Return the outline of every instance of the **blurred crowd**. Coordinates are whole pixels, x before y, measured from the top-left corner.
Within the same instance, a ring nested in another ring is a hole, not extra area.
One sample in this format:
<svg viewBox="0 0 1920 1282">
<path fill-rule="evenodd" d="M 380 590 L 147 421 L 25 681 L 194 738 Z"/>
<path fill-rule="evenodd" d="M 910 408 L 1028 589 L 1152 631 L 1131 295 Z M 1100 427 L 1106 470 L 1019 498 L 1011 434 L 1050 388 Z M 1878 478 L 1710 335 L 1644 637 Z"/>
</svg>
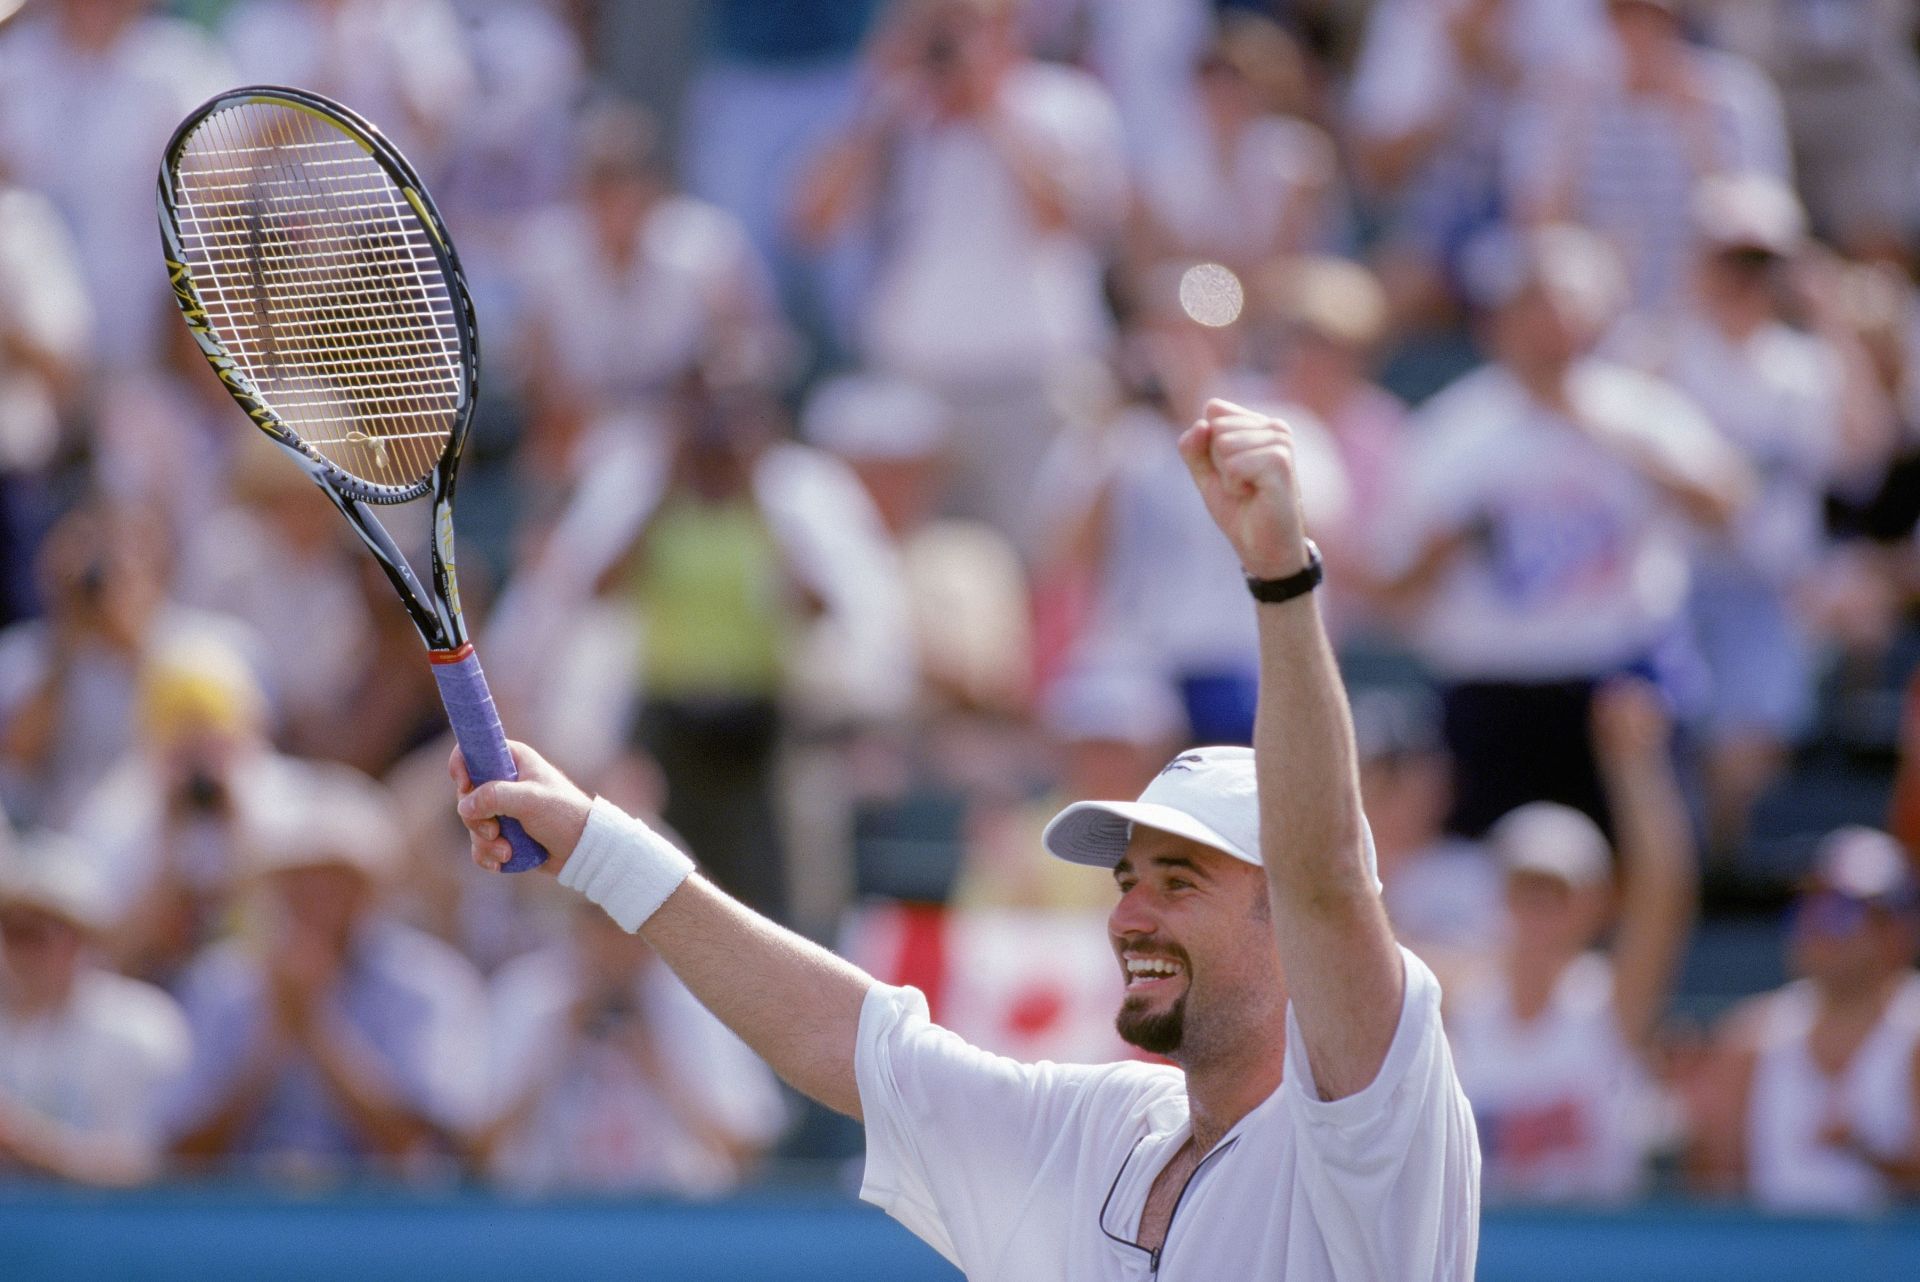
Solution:
<svg viewBox="0 0 1920 1282">
<path fill-rule="evenodd" d="M 1132 795 L 1181 747 L 1250 740 L 1257 652 L 1242 575 L 1189 486 L 1173 440 L 1214 395 L 1292 422 L 1311 527 L 1330 568 L 1323 604 L 1352 685 L 1366 799 L 1397 931 L 1445 980 L 1453 1050 L 1481 1128 L 1489 1199 L 1614 1203 L 1674 1187 L 1795 1211 L 1866 1213 L 1920 1194 L 1920 684 L 1907 688 L 1920 649 L 1920 10 L 1892 0 L 710 0 L 678 108 L 649 112 L 623 59 L 641 6 L 572 0 L 31 0 L 0 24 L 0 835 L 0 1176 L 125 1185 L 172 1177 L 480 1179 L 517 1191 L 721 1192 L 808 1143 L 796 1103 L 636 940 L 536 878 L 479 875 L 451 810 L 446 723 L 405 611 L 324 498 L 242 420 L 172 314 L 151 196 L 162 144 L 190 108 L 235 83 L 292 83 L 340 98 L 380 124 L 422 172 L 458 242 L 481 321 L 485 387 L 460 486 L 463 590 L 506 726 L 608 797 L 660 819 L 727 890 L 933 998 L 937 1017 L 1009 1054 L 1123 1054 L 1108 1025 L 1120 988 L 1100 924 L 1112 886 L 1040 855 L 1038 828 L 1065 801 Z M 1718 921 L 1760 922 L 1763 961 L 1702 1001 L 1681 978 Z"/>
</svg>

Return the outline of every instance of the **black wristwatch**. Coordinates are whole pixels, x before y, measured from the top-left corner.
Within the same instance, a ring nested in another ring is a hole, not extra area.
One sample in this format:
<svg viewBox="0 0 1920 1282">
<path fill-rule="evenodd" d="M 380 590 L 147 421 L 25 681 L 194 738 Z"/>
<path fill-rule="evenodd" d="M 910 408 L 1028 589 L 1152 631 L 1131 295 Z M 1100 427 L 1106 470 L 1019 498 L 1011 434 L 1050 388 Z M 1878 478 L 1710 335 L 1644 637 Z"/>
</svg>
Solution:
<svg viewBox="0 0 1920 1282">
<path fill-rule="evenodd" d="M 1308 557 L 1307 564 L 1294 574 L 1279 578 L 1265 579 L 1248 576 L 1246 580 L 1249 590 L 1256 601 L 1265 604 L 1277 604 L 1287 602 L 1312 591 L 1324 580 L 1324 562 L 1317 546 L 1310 538 L 1304 541 Z"/>
</svg>

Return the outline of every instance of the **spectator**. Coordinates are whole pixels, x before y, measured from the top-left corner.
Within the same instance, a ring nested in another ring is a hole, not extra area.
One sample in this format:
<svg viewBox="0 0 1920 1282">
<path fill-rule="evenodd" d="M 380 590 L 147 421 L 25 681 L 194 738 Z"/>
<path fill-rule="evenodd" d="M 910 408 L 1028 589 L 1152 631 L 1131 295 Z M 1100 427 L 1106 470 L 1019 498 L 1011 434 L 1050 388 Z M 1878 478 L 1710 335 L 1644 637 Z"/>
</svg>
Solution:
<svg viewBox="0 0 1920 1282">
<path fill-rule="evenodd" d="M 1444 827 L 1451 803 L 1451 765 L 1441 736 L 1439 702 L 1420 689 L 1358 689 L 1351 700 L 1364 806 L 1374 838 L 1385 902 L 1399 939 L 1423 959 L 1448 986 L 1463 962 L 1499 935 L 1502 922 L 1500 873 L 1483 845 L 1446 834 Z"/>
<path fill-rule="evenodd" d="M 1782 95 L 1802 195 L 1811 206 L 1818 229 L 1848 254 L 1898 261 L 1912 247 L 1920 190 L 1916 190 L 1913 156 L 1920 139 L 1920 12 L 1906 0 L 1867 0 L 1839 5 L 1810 0 L 1714 0 L 1698 8 L 1716 44 L 1747 57 L 1767 72 Z"/>
<path fill-rule="evenodd" d="M 1305 55 L 1297 43 L 1271 20 L 1243 11 L 1229 11 L 1192 72 L 1190 87 L 1151 122 L 1151 132 L 1136 142 L 1141 234 L 1133 253 L 1145 263 L 1167 258 L 1215 260 L 1244 275 L 1274 257 L 1317 247 L 1328 238 L 1336 163 L 1332 141 L 1319 128 L 1284 112 L 1303 96 L 1296 87 L 1305 80 Z"/>
<path fill-rule="evenodd" d="M 1687 519 L 1722 524 L 1737 510 L 1746 488 L 1745 468 L 1692 405 L 1669 386 L 1592 354 L 1619 280 L 1612 253 L 1590 233 L 1558 226 L 1483 245 L 1476 254 L 1475 289 L 1486 307 L 1491 364 L 1467 375 L 1423 407 L 1388 550 L 1391 586 L 1415 598 L 1409 638 L 1445 688 L 1447 740 L 1456 762 L 1453 830 L 1474 837 L 1514 806 L 1539 799 L 1562 801 L 1606 822 L 1590 749 L 1587 708 L 1595 685 L 1623 671 L 1660 667 L 1682 630 L 1689 554 Z"/>
<path fill-rule="evenodd" d="M 448 1134 L 463 1133 L 477 1122 L 484 1097 L 485 997 L 471 965 L 444 944 L 384 916 L 381 883 L 398 852 L 391 848 L 394 825 L 385 797 L 366 779 L 343 770 L 322 781 L 310 780 L 267 815 L 255 840 L 257 931 L 215 944 L 196 959 L 181 981 L 181 998 L 194 1033 L 194 1064 L 169 1111 L 174 1151 L 185 1160 L 222 1167 L 339 1176 L 354 1172 L 431 1174 L 434 1156 L 451 1154 Z"/>
<path fill-rule="evenodd" d="M 1751 174 L 1703 181 L 1693 207 L 1699 250 L 1693 289 L 1685 309 L 1669 321 L 1649 321 L 1636 353 L 1624 353 L 1689 396 L 1723 437 L 1745 457 L 1758 486 L 1754 499 L 1726 529 L 1700 535 L 1688 612 L 1711 685 L 1702 718 L 1709 851 L 1724 856 L 1742 848 L 1750 807 L 1783 767 L 1787 750 L 1809 724 L 1816 673 L 1815 641 L 1805 615 L 1813 580 L 1826 563 L 1822 505 L 1829 487 L 1878 463 L 1889 445 L 1890 414 L 1862 359 L 1851 360 L 1831 341 L 1785 323 L 1783 274 L 1803 248 L 1804 214 L 1789 188 L 1775 179 Z"/>
<path fill-rule="evenodd" d="M 102 883 L 90 863 L 64 838 L 46 832 L 0 854 L 0 1175 L 22 1173 L 86 1184 L 129 1185 L 151 1181 L 161 1170 L 161 1106 L 189 1062 L 188 1025 L 175 1003 L 157 988 L 113 973 L 97 960 L 94 948 L 104 923 Z"/>
<path fill-rule="evenodd" d="M 310 725 L 337 715 L 343 691 L 365 675 L 375 622 L 356 587 L 356 572 L 366 555 L 325 496 L 299 468 L 291 466 L 283 450 L 257 433 L 239 436 L 244 424 L 225 423 L 235 436 L 232 465 L 220 504 L 196 512 L 182 539 L 179 592 L 185 602 L 230 614 L 249 628 L 262 668 L 261 677 L 277 723 L 287 728 L 294 744 L 308 740 Z M 378 611 L 394 610 L 392 603 L 382 601 Z"/>
<path fill-rule="evenodd" d="M 8 811 L 22 822 L 40 825 L 68 824 L 80 799 L 130 747 L 139 674 L 150 655 L 199 635 L 234 638 L 230 623 L 169 601 L 170 568 L 163 529 L 138 509 L 86 505 L 67 512 L 42 544 L 37 566 L 46 617 L 14 625 L 0 636 L 0 783 Z"/>
<path fill-rule="evenodd" d="M 898 557 L 912 613 L 922 697 L 926 708 L 1015 713 L 1025 709 L 1033 670 L 1025 574 L 1017 553 L 1003 533 L 982 522 L 938 515 L 949 446 L 949 412 L 937 398 L 907 381 L 868 374 L 848 374 L 827 381 L 815 388 L 802 417 L 802 429 L 810 443 L 846 461 L 867 489 Z"/>
<path fill-rule="evenodd" d="M 11 184 L 0 159 L 0 322 L 0 568 L 0 627 L 16 622 L 31 612 L 33 597 L 30 573 L 37 511 L 45 501 L 47 475 L 62 444 L 62 421 L 79 399 L 86 343 L 92 329 L 92 316 L 76 248 L 57 210 L 43 195 Z"/>
<path fill-rule="evenodd" d="M 1827 837 L 1793 913 L 1789 957 L 1796 980 L 1737 1006 L 1718 1030 L 1715 1072 L 1698 1095 L 1699 1170 L 1711 1188 L 1742 1193 L 1770 1212 L 1866 1215 L 1920 1193 L 1920 977 L 1912 970 L 1920 948 L 1920 896 L 1903 852 L 1885 833 L 1847 827 Z"/>
<path fill-rule="evenodd" d="M 576 906 L 570 940 L 512 961 L 495 977 L 493 989 L 493 1086 L 499 1109 L 481 1141 L 491 1179 L 515 1190 L 542 1192 L 559 1190 L 711 1196 L 731 1189 L 752 1171 L 787 1123 L 786 1109 L 773 1073 L 693 997 L 640 938 L 624 932 L 597 910 Z"/>
<path fill-rule="evenodd" d="M 948 402 L 953 415 L 958 508 L 1018 535 L 1027 533 L 1029 486 L 1060 417 L 1049 395 L 1065 370 L 1105 349 L 1111 329 L 1101 292 L 1101 250 L 1117 229 L 1127 184 L 1114 104 L 1086 73 L 1030 60 L 1019 47 L 1014 0 L 914 0 L 900 7 L 872 41 L 869 91 L 853 126 L 827 148 L 801 187 L 794 219 L 803 240 L 820 246 L 856 222 L 868 227 L 877 259 L 874 280 L 858 316 L 859 348 L 868 366 L 913 380 Z"/>
<path fill-rule="evenodd" d="M 166 274 L 155 267 L 153 181 L 156 165 L 171 128 L 194 107 L 233 82 L 216 46 L 196 29 L 176 19 L 153 15 L 150 0 L 60 0 L 36 7 L 0 32 L 0 163 L 18 183 L 47 194 L 64 218 L 79 250 L 78 261 L 95 321 L 90 354 L 97 371 L 125 372 L 156 361 L 162 349 L 161 326 L 176 324 Z"/>
<path fill-rule="evenodd" d="M 137 742 L 80 801 L 72 826 L 106 887 L 102 907 L 113 930 L 115 957 L 123 969 L 169 986 L 192 955 L 225 929 L 233 883 L 240 870 L 244 830 L 299 766 L 272 752 L 267 737 L 266 709 L 259 687 L 240 655 L 209 639 L 173 645 L 151 659 L 141 673 L 136 711 Z"/>
<path fill-rule="evenodd" d="M 552 473 L 564 484 L 576 442 L 593 422 L 632 401 L 657 408 L 686 369 L 717 353 L 741 367 L 742 374 L 766 375 L 778 366 L 782 341 L 771 286 L 743 231 L 730 214 L 673 190 L 659 153 L 656 123 L 637 105 L 607 101 L 588 113 L 579 125 L 580 181 L 576 198 L 533 219 L 521 234 L 525 257 L 522 275 L 527 332 L 520 358 L 534 434 L 522 448 L 522 464 Z"/>
<path fill-rule="evenodd" d="M 767 447 L 767 407 L 740 390 L 722 390 L 693 379 L 682 390 L 663 490 L 629 547 L 601 577 L 601 589 L 622 593 L 645 629 L 636 685 L 642 695 L 635 735 L 673 783 L 662 817 L 706 855 L 715 880 L 771 916 L 786 912 L 786 846 L 775 787 L 787 712 L 783 700 L 803 622 L 824 607 L 820 587 L 793 562 L 764 506 L 755 478 Z"/>
<path fill-rule="evenodd" d="M 1483 1185 L 1490 1200 L 1619 1202 L 1645 1191 L 1649 1147 L 1658 1134 L 1650 1064 L 1654 1034 L 1667 1002 L 1690 929 L 1695 893 L 1688 818 L 1670 758 L 1669 723 L 1652 688 L 1629 684 L 1603 690 L 1594 707 L 1596 748 L 1619 825 L 1620 890 L 1618 921 L 1610 950 L 1594 951 L 1608 917 L 1609 861 L 1606 840 L 1589 817 L 1554 803 L 1531 803 L 1503 818 L 1489 834 L 1489 844 L 1506 871 L 1507 943 L 1485 954 L 1485 969 L 1463 975 L 1450 990 L 1446 1024 L 1463 1087 L 1474 1109 L 1483 1151 Z"/>
<path fill-rule="evenodd" d="M 709 8 L 707 56 L 689 88 L 683 114 L 683 169 L 690 191 L 737 216 L 762 257 L 773 264 L 788 310 L 811 338 L 825 321 L 829 295 L 848 288 L 848 255 L 815 263 L 792 243 L 789 212 L 814 150 L 842 124 L 858 92 L 857 65 L 862 41 L 884 7 L 880 0 L 792 0 L 772 7 L 757 0 L 719 0 Z"/>
<path fill-rule="evenodd" d="M 549 0 L 455 0 L 472 62 L 473 85 L 448 138 L 448 177 L 433 187 L 443 211 L 461 231 L 462 244 L 483 241 L 491 251 L 510 244 L 524 216 L 563 198 L 574 158 L 571 147 L 555 143 L 573 136 L 576 110 L 588 89 L 587 53 L 570 5 Z M 488 253 L 488 276 L 504 265 Z M 479 303 L 482 317 L 497 309 Z"/>
<path fill-rule="evenodd" d="M 409 614 L 396 601 L 382 567 L 371 557 L 356 554 L 347 561 L 347 586 L 354 594 L 348 611 L 369 624 L 369 631 L 327 699 L 315 699 L 288 723 L 280 739 L 297 754 L 339 762 L 381 778 L 410 752 L 446 735 L 446 712 L 429 667 L 419 662 L 420 635 Z M 485 618 L 490 582 L 469 570 L 461 575 L 469 618 Z"/>
<path fill-rule="evenodd" d="M 1599 0 L 1381 0 L 1370 12 L 1345 113 L 1360 176 L 1386 207 L 1391 255 L 1423 279 L 1407 282 L 1433 288 L 1474 238 L 1496 222 L 1503 211 L 1504 145 L 1529 88 L 1537 83 L 1560 91 L 1603 74 L 1613 55 Z"/>
<path fill-rule="evenodd" d="M 256 0 L 229 9 L 219 32 L 243 82 L 298 85 L 343 101 L 385 130 L 430 180 L 439 174 L 458 130 L 465 130 L 478 103 L 478 84 L 467 31 L 451 0 Z"/>
<path fill-rule="evenodd" d="M 1050 469 L 1046 505 L 1065 532 L 1058 539 L 1064 555 L 1083 561 L 1093 575 L 1091 610 L 1066 661 L 1065 681 L 1157 682 L 1178 696 L 1187 714 L 1189 743 L 1249 743 L 1252 734 L 1258 648 L 1253 622 L 1244 609 L 1245 575 L 1199 501 L 1175 442 L 1202 407 L 1196 400 L 1207 376 L 1181 331 L 1193 326 L 1182 318 L 1170 332 L 1141 335 L 1135 346 L 1130 400 L 1113 414 L 1094 445 L 1068 437 L 1056 457 L 1073 465 Z M 1292 426 L 1308 523 L 1315 536 L 1339 526 L 1347 505 L 1346 477 L 1324 427 L 1294 407 L 1280 407 Z M 1253 401 L 1265 413 L 1275 407 Z"/>
<path fill-rule="evenodd" d="M 1571 221 L 1589 225 L 1611 241 L 1626 263 L 1632 297 L 1639 306 L 1656 310 L 1677 301 L 1690 257 L 1691 203 L 1698 182 L 1720 172 L 1759 172 L 1786 180 L 1790 161 L 1779 99 L 1763 74 L 1743 60 L 1688 43 L 1676 0 L 1607 0 L 1607 11 L 1620 53 L 1619 70 L 1583 93 L 1545 83 L 1517 113 L 1512 178 L 1518 210 L 1533 222 Z"/>
<path fill-rule="evenodd" d="M 1411 442 L 1406 405 L 1372 380 L 1372 368 L 1387 332 L 1389 301 L 1375 276 L 1360 264 L 1326 255 L 1271 264 L 1256 288 L 1275 331 L 1265 388 L 1238 389 L 1245 404 L 1278 403 L 1300 407 L 1325 427 L 1345 473 L 1349 494 L 1344 520 L 1315 532 L 1343 589 L 1330 621 L 1337 641 L 1380 631 L 1385 623 L 1374 586 L 1378 556 L 1374 543 L 1387 515 Z"/>
</svg>

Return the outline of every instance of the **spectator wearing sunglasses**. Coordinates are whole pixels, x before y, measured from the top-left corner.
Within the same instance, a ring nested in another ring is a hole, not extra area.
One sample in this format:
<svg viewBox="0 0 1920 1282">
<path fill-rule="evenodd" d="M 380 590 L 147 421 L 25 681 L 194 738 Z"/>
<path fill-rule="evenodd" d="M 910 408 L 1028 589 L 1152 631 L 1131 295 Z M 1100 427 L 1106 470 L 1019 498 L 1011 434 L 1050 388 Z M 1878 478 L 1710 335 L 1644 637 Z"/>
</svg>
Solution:
<svg viewBox="0 0 1920 1282">
<path fill-rule="evenodd" d="M 1791 915 L 1789 961 L 1797 977 L 1783 988 L 1751 999 L 1729 1015 L 1719 1036 L 1712 1088 L 1697 1093 L 1703 1105 L 1697 1124 L 1700 1172 L 1711 1183 L 1743 1192 L 1768 1211 L 1858 1214 L 1880 1211 L 1898 1199 L 1920 1195 L 1920 976 L 1913 968 L 1920 945 L 1920 889 L 1899 845 L 1884 832 L 1845 827 L 1826 838 Z"/>
</svg>

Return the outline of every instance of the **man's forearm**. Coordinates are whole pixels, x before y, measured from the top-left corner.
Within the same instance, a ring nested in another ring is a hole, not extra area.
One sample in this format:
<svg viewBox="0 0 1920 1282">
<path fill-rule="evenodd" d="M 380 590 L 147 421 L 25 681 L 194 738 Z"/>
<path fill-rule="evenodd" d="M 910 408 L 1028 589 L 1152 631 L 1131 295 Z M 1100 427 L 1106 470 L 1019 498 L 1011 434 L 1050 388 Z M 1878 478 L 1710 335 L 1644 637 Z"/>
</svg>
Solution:
<svg viewBox="0 0 1920 1282">
<path fill-rule="evenodd" d="M 854 1056 L 862 1004 L 876 980 L 833 953 L 757 914 L 695 874 L 682 883 L 646 921 L 639 932 L 700 1001 L 796 1089 L 832 1109 L 858 1119 L 862 1113 L 854 1068 Z"/>
<path fill-rule="evenodd" d="M 1258 607 L 1261 661 L 1255 740 L 1262 852 L 1270 887 L 1283 968 L 1316 1083 L 1326 1098 L 1340 1098 L 1365 1088 L 1377 1075 L 1398 1025 L 1404 972 L 1367 865 L 1352 724 L 1338 670 L 1314 598 Z"/>
<path fill-rule="evenodd" d="M 1338 669 L 1313 596 L 1281 604 L 1257 606 L 1260 647 L 1260 676 L 1255 741 L 1264 850 L 1281 855 L 1267 862 L 1267 874 L 1277 893 L 1303 906 L 1331 898 L 1373 894 L 1362 858 L 1362 820 L 1353 729 Z"/>
</svg>

